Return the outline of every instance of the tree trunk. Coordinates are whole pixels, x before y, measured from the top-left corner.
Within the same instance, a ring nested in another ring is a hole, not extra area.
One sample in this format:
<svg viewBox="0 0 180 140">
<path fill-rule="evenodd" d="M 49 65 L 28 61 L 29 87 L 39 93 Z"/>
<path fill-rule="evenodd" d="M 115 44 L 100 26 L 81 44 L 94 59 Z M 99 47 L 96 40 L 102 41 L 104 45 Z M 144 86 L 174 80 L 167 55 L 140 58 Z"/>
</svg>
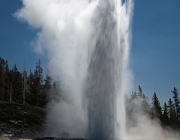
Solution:
<svg viewBox="0 0 180 140">
<path fill-rule="evenodd" d="M 12 84 L 11 82 L 10 89 L 10 104 L 12 101 Z"/>
</svg>

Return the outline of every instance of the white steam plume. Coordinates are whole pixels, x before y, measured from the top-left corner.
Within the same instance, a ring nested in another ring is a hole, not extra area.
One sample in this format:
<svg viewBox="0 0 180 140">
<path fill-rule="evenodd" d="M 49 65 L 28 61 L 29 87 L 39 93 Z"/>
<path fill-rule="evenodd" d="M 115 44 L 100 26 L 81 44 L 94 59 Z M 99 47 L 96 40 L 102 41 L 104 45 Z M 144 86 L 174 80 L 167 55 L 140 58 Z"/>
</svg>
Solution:
<svg viewBox="0 0 180 140">
<path fill-rule="evenodd" d="M 72 137 L 84 137 L 86 134 L 87 123 L 87 118 L 86 114 L 83 110 L 82 101 L 82 91 L 82 86 L 86 75 L 87 69 L 89 62 L 89 57 L 93 51 L 95 42 L 93 38 L 96 34 L 92 21 L 96 16 L 95 10 L 99 5 L 103 6 L 103 2 L 106 6 L 105 1 L 99 0 L 22 0 L 24 7 L 17 12 L 16 15 L 18 18 L 27 21 L 29 25 L 40 29 L 40 31 L 37 35 L 36 50 L 40 52 L 45 51 L 47 52 L 49 60 L 49 67 L 52 77 L 57 80 L 61 80 L 62 94 L 67 97 L 67 101 L 61 101 L 60 103 L 52 102 L 50 108 L 48 119 L 50 129 L 52 130 L 54 134 L 58 134 L 60 132 L 66 131 L 70 133 Z M 130 74 L 126 70 L 129 52 L 129 25 L 131 17 L 132 12 L 132 2 L 133 1 L 129 0 L 124 4 L 119 0 L 116 1 L 117 4 L 118 24 L 118 32 L 124 35 L 124 42 L 126 46 L 124 57 L 125 58 L 121 60 L 124 64 L 123 77 L 123 86 L 121 86 L 121 92 L 128 92 L 127 90 L 130 84 L 126 85 L 129 83 L 127 76 Z M 123 118 L 119 123 L 125 124 L 125 116 L 122 116 L 120 112 L 117 112 L 118 118 Z M 121 102 L 120 105 L 124 106 L 124 100 L 120 99 Z M 122 96 L 119 98 L 124 98 L 122 93 Z M 124 108 L 122 112 L 125 112 Z"/>
<path fill-rule="evenodd" d="M 94 30 L 91 25 L 91 19 L 93 15 L 93 11 L 97 4 L 97 1 L 90 2 L 86 0 L 23 0 L 24 7 L 16 13 L 17 17 L 21 19 L 25 19 L 29 24 L 31 26 L 42 29 L 37 36 L 37 50 L 40 51 L 46 50 L 47 52 L 49 60 L 49 68 L 53 79 L 57 80 L 61 80 L 61 87 L 63 88 L 63 92 L 60 94 L 65 94 L 68 101 L 61 101 L 61 103 L 52 103 L 51 105 L 49 114 L 47 119 L 50 124 L 49 126 L 53 133 L 57 134 L 64 131 L 70 133 L 74 137 L 79 137 L 84 135 L 87 127 L 87 120 L 84 112 L 82 106 L 82 87 L 84 78 L 86 73 L 87 65 L 87 47 L 91 47 L 90 39 L 92 31 Z"/>
<path fill-rule="evenodd" d="M 143 105 L 144 99 L 140 99 L 136 98 L 138 99 L 133 99 L 133 101 L 129 104 L 127 104 L 127 108 L 131 110 L 130 114 L 132 115 L 128 116 L 129 119 L 127 121 L 128 126 L 127 129 L 127 137 L 128 139 L 137 140 L 179 140 L 180 138 L 180 134 L 179 132 L 166 127 L 167 128 L 163 128 L 160 124 L 160 122 L 159 120 L 150 118 L 149 114 L 147 114 L 146 110 L 142 109 L 145 107 L 141 105 Z"/>
<path fill-rule="evenodd" d="M 61 92 L 65 99 L 58 102 L 54 101 L 49 104 L 49 114 L 47 118 L 49 129 L 53 135 L 61 135 L 61 132 L 69 132 L 72 137 L 86 137 L 87 126 L 88 124 L 87 114 L 84 109 L 82 104 L 83 92 L 82 87 L 84 83 L 84 80 L 87 74 L 87 68 L 89 63 L 89 59 L 94 49 L 96 31 L 92 23 L 92 22 L 96 16 L 96 10 L 98 5 L 105 6 L 107 1 L 99 0 L 22 0 L 24 6 L 16 14 L 17 18 L 27 21 L 30 26 L 41 29 L 37 35 L 36 50 L 40 52 L 45 51 L 47 52 L 49 60 L 49 68 L 53 79 L 61 81 L 61 86 L 62 90 Z M 122 125 L 121 130 L 116 132 L 119 138 L 127 138 L 137 140 L 142 139 L 148 140 L 152 139 L 165 140 L 178 140 L 171 138 L 172 133 L 163 130 L 159 123 L 152 121 L 140 111 L 138 111 L 132 116 L 137 125 L 128 129 L 127 133 L 126 135 L 125 129 L 126 119 L 124 105 L 124 93 L 131 93 L 131 84 L 132 76 L 131 72 L 128 68 L 128 62 L 131 36 L 131 31 L 130 27 L 132 14 L 133 4 L 132 0 L 128 0 L 123 4 L 121 0 L 116 0 L 117 11 L 116 12 L 117 16 L 118 28 L 117 32 L 118 36 L 123 36 L 124 39 L 125 49 L 122 61 L 123 62 L 122 81 L 119 97 L 117 97 L 117 123 Z M 137 106 L 140 101 L 136 102 Z M 121 105 L 121 111 L 119 108 Z"/>
</svg>

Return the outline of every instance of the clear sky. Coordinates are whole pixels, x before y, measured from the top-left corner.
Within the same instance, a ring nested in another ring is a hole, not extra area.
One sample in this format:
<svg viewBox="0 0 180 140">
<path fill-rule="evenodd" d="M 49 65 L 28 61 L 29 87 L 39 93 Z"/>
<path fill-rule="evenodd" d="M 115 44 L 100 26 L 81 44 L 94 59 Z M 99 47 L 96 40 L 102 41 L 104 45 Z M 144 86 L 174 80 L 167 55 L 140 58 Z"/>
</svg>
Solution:
<svg viewBox="0 0 180 140">
<path fill-rule="evenodd" d="M 134 14 L 133 21 L 132 31 L 133 33 L 131 55 L 131 67 L 133 71 L 134 75 L 134 84 L 136 88 L 139 84 L 142 86 L 144 93 L 151 95 L 150 97 L 152 97 L 153 92 L 156 92 L 160 99 L 164 101 L 168 98 L 172 96 L 170 91 L 172 90 L 174 86 L 180 90 L 180 0 L 135 0 Z"/>
<path fill-rule="evenodd" d="M 155 91 L 161 101 L 167 101 L 169 97 L 172 97 L 171 91 L 174 86 L 180 91 L 180 0 L 135 0 L 134 4 L 134 14 L 132 24 L 132 43 L 130 59 L 130 66 L 132 69 L 134 76 L 134 90 L 138 91 L 137 90 L 138 85 L 141 85 L 143 92 L 151 98 Z M 28 67 L 34 69 L 36 63 L 40 58 L 44 68 L 47 62 L 47 58 L 43 55 L 35 53 L 31 44 L 36 37 L 37 30 L 33 28 L 28 26 L 26 23 L 18 21 L 17 19 L 13 17 L 13 13 L 23 6 L 20 0 L 0 0 L 0 57 L 1 57 L 9 61 L 10 69 L 16 63 L 20 71 L 23 67 L 24 61 Z"/>
</svg>

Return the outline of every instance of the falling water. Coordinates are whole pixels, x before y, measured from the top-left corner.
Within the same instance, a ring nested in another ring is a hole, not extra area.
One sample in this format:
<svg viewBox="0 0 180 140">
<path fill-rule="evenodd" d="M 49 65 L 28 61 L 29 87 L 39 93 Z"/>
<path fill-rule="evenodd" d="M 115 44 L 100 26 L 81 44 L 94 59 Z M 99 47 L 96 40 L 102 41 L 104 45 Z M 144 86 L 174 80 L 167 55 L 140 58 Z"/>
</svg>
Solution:
<svg viewBox="0 0 180 140">
<path fill-rule="evenodd" d="M 61 81 L 61 98 L 63 95 L 65 100 L 51 103 L 47 120 L 52 133 L 57 134 L 64 131 L 69 132 L 72 137 L 86 137 L 94 139 L 103 140 L 117 139 L 126 137 L 125 119 L 124 94 L 127 90 L 128 77 L 127 64 L 128 60 L 130 33 L 129 29 L 132 9 L 132 0 L 127 0 L 123 2 L 120 0 L 37 0 L 23 0 L 24 7 L 16 13 L 17 18 L 25 19 L 31 26 L 41 29 L 37 36 L 36 49 L 41 52 L 45 50 L 48 55 L 49 61 L 49 65 L 53 79 Z"/>
<path fill-rule="evenodd" d="M 93 19 L 93 24 L 96 31 L 96 35 L 94 36 L 95 42 L 95 47 L 91 55 L 90 60 L 88 67 L 87 82 L 85 87 L 86 89 L 86 95 L 88 103 L 88 117 L 89 123 L 88 127 L 89 131 L 89 138 L 96 139 L 108 140 L 118 138 L 117 133 L 121 133 L 121 136 L 125 137 L 125 124 L 122 124 L 125 122 L 124 99 L 124 94 L 122 89 L 121 91 L 122 85 L 122 79 L 123 69 L 126 62 L 125 57 L 128 45 L 124 42 L 126 37 L 121 30 L 119 30 L 120 23 L 118 23 L 119 18 L 120 18 L 117 10 L 118 7 L 116 1 L 107 0 L 98 1 L 100 2 L 96 10 L 96 17 L 94 21 Z M 120 118 L 117 118 L 117 109 L 121 110 Z M 117 106 L 117 101 L 121 102 L 120 106 Z M 120 93 L 120 100 L 118 100 L 119 96 Z M 116 119 L 122 120 L 120 121 Z"/>
</svg>

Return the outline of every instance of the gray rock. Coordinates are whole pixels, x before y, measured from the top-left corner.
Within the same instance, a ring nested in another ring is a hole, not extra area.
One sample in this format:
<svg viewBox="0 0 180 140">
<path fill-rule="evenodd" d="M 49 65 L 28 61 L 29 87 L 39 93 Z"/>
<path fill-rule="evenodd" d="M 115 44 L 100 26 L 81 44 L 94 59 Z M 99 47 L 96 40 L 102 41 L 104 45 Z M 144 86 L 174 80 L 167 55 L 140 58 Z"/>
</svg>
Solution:
<svg viewBox="0 0 180 140">
<path fill-rule="evenodd" d="M 9 120 L 10 123 L 14 124 L 18 124 L 18 122 L 14 120 Z"/>
</svg>

